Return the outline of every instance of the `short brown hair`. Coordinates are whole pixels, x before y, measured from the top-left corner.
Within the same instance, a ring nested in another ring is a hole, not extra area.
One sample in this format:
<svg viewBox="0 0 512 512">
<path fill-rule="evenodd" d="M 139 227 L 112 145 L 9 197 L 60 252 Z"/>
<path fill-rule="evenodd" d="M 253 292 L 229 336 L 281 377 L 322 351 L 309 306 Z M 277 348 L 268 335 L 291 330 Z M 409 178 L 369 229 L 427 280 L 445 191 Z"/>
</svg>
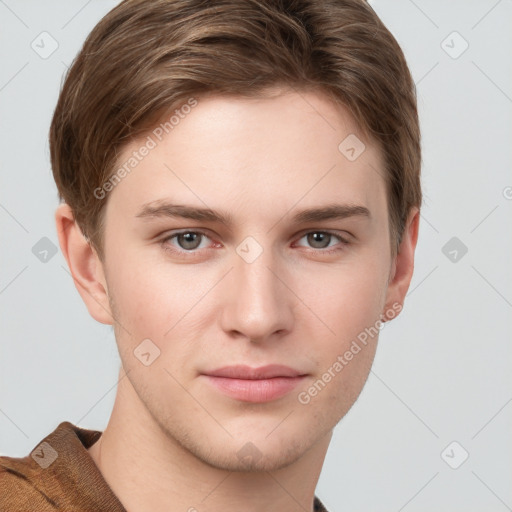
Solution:
<svg viewBox="0 0 512 512">
<path fill-rule="evenodd" d="M 51 163 L 60 198 L 70 205 L 77 224 L 103 260 L 103 214 L 106 201 L 97 198 L 93 191 L 109 180 L 116 168 L 118 154 L 123 147 L 146 132 L 174 108 L 194 96 L 214 94 L 233 96 L 261 96 L 272 87 L 282 86 L 321 92 L 348 108 L 365 136 L 379 144 L 384 156 L 392 255 L 397 253 L 410 209 L 421 206 L 422 197 L 420 181 L 421 151 L 415 87 L 403 53 L 397 42 L 365 0 L 125 0 L 109 12 L 92 30 L 68 71 L 54 112 L 49 135 Z"/>
</svg>

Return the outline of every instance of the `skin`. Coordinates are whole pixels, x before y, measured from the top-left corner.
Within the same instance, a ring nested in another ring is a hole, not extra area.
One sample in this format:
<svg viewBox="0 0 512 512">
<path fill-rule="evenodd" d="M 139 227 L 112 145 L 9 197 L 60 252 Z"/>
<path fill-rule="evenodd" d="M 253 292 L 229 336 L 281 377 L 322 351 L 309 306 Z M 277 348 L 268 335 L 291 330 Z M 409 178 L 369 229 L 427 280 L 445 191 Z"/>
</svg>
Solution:
<svg viewBox="0 0 512 512">
<path fill-rule="evenodd" d="M 105 262 L 101 261 L 81 233 L 66 203 L 57 208 L 56 220 L 61 248 L 79 291 L 91 315 L 100 323 L 113 325 L 122 364 L 114 408 L 104 434 L 88 451 L 108 483 L 129 512 L 244 510 L 250 512 L 312 511 L 315 489 L 334 428 L 351 408 L 366 382 L 376 350 L 378 334 L 306 405 L 296 398 L 301 391 L 308 390 L 366 328 L 372 326 L 395 305 L 402 305 L 412 277 L 419 218 L 418 209 L 411 210 L 397 257 L 391 256 L 382 153 L 372 141 L 364 139 L 347 110 L 335 105 L 320 93 L 284 91 L 281 95 L 263 99 L 199 98 L 197 106 L 108 194 L 105 222 Z M 271 363 L 285 364 L 308 374 L 300 386 L 282 398 L 264 403 L 242 402 L 218 392 L 199 373 L 235 363 L 258 367 Z M 234 216 L 231 229 L 218 223 L 177 218 L 136 218 L 143 204 L 159 199 L 222 211 Z M 372 216 L 293 224 L 291 218 L 297 211 L 330 203 L 348 203 L 367 206 Z M 348 134 L 356 134 L 367 147 L 355 161 L 349 161 L 337 148 Z M 147 337 L 160 349 L 160 355 L 147 367 L 134 354 L 135 348 Z M 264 250 L 249 264 L 235 250 L 250 235 Z M 204 230 L 208 236 L 186 239 L 176 237 L 163 243 L 164 238 L 183 230 Z M 346 238 L 350 244 L 344 245 L 335 236 L 316 239 L 307 233 L 327 230 Z M 257 451 L 253 458 L 241 459 L 236 453 L 250 441 Z M 137 141 L 126 147 L 118 162 L 124 162 L 142 143 Z M 323 254 L 324 249 L 339 248 L 338 252 Z"/>
</svg>

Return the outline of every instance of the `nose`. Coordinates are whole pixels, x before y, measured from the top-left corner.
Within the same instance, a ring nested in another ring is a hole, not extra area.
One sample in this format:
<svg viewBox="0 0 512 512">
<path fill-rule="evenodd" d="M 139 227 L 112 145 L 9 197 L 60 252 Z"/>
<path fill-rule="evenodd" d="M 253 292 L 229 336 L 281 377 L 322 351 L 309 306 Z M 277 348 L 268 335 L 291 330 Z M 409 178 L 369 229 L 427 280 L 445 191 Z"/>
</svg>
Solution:
<svg viewBox="0 0 512 512">
<path fill-rule="evenodd" d="M 286 284 L 290 279 L 285 267 L 273 253 L 271 249 L 265 249 L 252 261 L 241 252 L 233 254 L 233 267 L 224 284 L 221 317 L 221 325 L 224 330 L 234 336 L 244 337 L 254 342 L 262 342 L 272 337 L 281 336 L 291 330 L 294 320 L 293 316 L 294 304 L 298 300 Z"/>
</svg>

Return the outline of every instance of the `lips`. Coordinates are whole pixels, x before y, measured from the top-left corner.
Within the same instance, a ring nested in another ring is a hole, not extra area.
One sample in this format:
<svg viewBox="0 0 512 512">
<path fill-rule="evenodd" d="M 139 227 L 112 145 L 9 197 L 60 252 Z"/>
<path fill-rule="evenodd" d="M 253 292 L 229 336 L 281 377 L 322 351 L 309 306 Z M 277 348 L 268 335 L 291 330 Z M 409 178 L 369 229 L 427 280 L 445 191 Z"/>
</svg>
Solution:
<svg viewBox="0 0 512 512">
<path fill-rule="evenodd" d="M 237 379 L 255 380 L 262 379 L 267 379 L 279 377 L 297 377 L 305 374 L 287 366 L 273 364 L 257 368 L 253 368 L 249 366 L 243 365 L 226 366 L 212 371 L 205 372 L 205 375 Z"/>
<path fill-rule="evenodd" d="M 231 398 L 240 401 L 259 403 L 272 401 L 287 395 L 305 379 L 306 375 L 292 368 L 281 365 L 269 365 L 257 368 L 252 368 L 245 365 L 236 365 L 221 368 L 201 374 L 201 378 L 218 391 Z"/>
</svg>

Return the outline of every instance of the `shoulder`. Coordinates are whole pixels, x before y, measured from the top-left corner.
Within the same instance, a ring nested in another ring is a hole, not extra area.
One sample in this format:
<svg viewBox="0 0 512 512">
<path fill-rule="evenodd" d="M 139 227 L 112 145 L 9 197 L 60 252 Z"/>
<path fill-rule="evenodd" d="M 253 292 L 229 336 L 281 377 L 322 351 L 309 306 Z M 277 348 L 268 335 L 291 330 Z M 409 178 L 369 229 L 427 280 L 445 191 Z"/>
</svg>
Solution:
<svg viewBox="0 0 512 512">
<path fill-rule="evenodd" d="M 102 435 L 100 431 L 81 428 L 68 421 L 64 421 L 38 443 L 27 456 L 19 457 L 0 455 L 0 512 L 49 512 L 58 510 L 75 511 L 110 510 L 124 512 L 122 505 L 107 484 L 88 452 L 88 448 Z"/>
<path fill-rule="evenodd" d="M 38 480 L 37 475 L 33 473 L 32 465 L 29 460 L 29 457 L 17 458 L 5 456 L 0 456 L 0 510 L 12 512 L 25 512 L 29 510 L 37 510 L 41 512 L 54 511 L 58 509 L 58 505 L 41 490 L 39 489 L 37 484 Z"/>
<path fill-rule="evenodd" d="M 75 476 L 80 473 L 80 464 L 85 448 L 83 444 L 92 442 L 100 433 L 79 428 L 69 422 L 63 421 L 52 432 L 44 437 L 31 451 L 27 456 L 19 457 L 0 455 L 0 512 L 21 512 L 34 511 L 43 512 L 61 510 L 64 505 L 69 505 L 74 497 L 75 489 L 74 483 L 68 475 L 74 471 Z M 82 457 L 77 457 L 77 453 L 82 453 Z"/>
</svg>

